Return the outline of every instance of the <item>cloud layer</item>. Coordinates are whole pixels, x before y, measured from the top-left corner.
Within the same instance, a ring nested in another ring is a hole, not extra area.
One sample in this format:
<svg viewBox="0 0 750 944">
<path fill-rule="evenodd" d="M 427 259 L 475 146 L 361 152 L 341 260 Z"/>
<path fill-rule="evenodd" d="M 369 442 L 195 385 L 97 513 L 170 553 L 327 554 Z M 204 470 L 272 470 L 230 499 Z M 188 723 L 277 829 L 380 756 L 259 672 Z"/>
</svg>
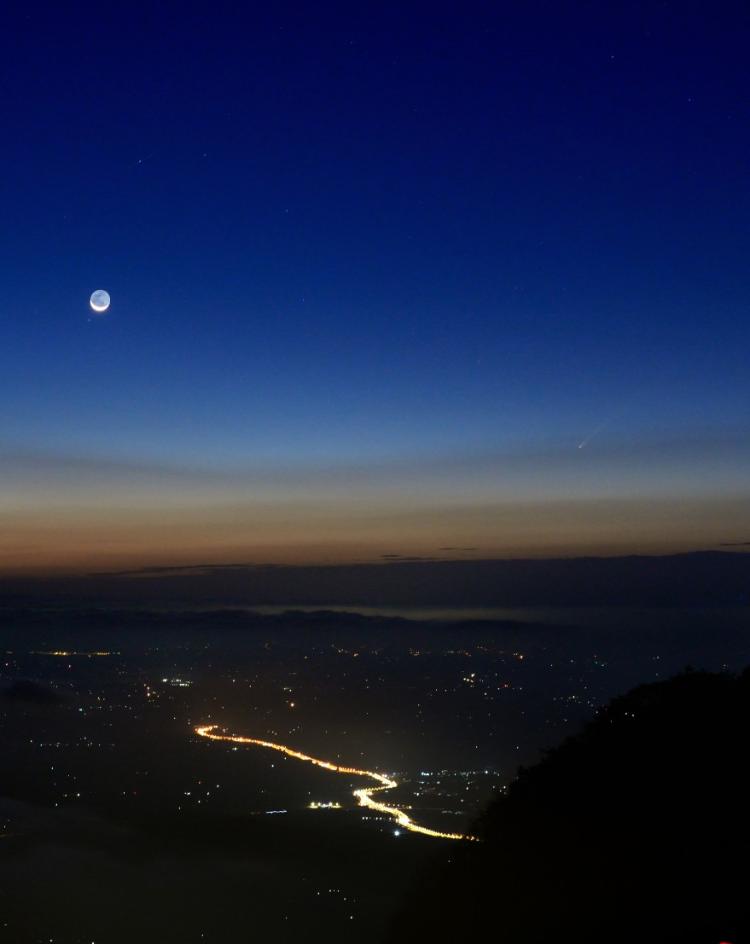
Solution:
<svg viewBox="0 0 750 944">
<path fill-rule="evenodd" d="M 201 468 L 83 456 L 71 456 L 7 449 L 0 451 L 0 570 L 7 572 L 64 568 L 83 570 L 241 561 L 304 563 L 468 556 L 545 556 L 564 554 L 660 553 L 743 543 L 750 527 L 750 488 L 746 474 L 750 445 L 745 435 L 704 435 L 699 437 L 640 441 L 597 439 L 586 451 L 568 443 L 537 451 L 430 456 L 357 464 L 244 468 L 211 467 L 209 455 Z"/>
</svg>

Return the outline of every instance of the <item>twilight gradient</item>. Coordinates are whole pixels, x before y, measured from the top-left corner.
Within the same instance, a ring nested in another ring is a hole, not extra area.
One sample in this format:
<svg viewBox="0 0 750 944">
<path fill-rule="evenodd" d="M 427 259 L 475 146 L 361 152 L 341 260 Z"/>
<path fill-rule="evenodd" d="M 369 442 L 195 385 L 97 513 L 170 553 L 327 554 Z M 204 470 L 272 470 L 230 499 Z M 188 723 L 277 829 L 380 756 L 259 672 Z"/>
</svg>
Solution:
<svg viewBox="0 0 750 944">
<path fill-rule="evenodd" d="M 384 554 L 501 556 L 682 550 L 750 540 L 747 218 L 747 15 L 719 8 L 634 5 L 617 12 L 598 5 L 437 10 L 376 5 L 170 8 L 93 7 L 85 34 L 64 10 L 33 3 L 1 15 L 0 68 L 5 93 L 0 296 L 0 567 L 4 572 L 217 561 L 372 560 Z M 104 284 L 118 302 L 103 319 L 89 316 L 88 294 Z M 106 64 L 90 53 L 106 46 Z"/>
</svg>

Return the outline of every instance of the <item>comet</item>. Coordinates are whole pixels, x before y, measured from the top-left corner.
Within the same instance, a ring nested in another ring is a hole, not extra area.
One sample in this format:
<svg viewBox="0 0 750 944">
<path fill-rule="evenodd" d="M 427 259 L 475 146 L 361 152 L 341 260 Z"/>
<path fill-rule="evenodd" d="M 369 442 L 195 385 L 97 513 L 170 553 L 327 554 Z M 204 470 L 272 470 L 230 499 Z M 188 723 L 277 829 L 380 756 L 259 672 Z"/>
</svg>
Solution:
<svg viewBox="0 0 750 944">
<path fill-rule="evenodd" d="M 612 418 L 609 418 L 598 426 L 595 430 L 586 437 L 578 444 L 577 448 L 581 450 L 587 447 L 589 443 L 605 429 L 612 422 Z"/>
</svg>

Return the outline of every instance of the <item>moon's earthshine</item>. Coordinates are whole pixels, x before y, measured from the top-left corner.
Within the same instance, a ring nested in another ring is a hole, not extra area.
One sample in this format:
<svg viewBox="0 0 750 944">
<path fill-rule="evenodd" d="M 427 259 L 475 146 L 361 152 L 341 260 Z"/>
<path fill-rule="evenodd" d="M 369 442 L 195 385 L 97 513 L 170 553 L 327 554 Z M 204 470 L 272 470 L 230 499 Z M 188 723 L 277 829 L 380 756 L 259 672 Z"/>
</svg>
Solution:
<svg viewBox="0 0 750 944">
<path fill-rule="evenodd" d="M 103 313 L 109 308 L 111 299 L 109 293 L 105 290 L 96 290 L 91 294 L 90 301 L 90 306 L 92 310 L 98 313 Z"/>
</svg>

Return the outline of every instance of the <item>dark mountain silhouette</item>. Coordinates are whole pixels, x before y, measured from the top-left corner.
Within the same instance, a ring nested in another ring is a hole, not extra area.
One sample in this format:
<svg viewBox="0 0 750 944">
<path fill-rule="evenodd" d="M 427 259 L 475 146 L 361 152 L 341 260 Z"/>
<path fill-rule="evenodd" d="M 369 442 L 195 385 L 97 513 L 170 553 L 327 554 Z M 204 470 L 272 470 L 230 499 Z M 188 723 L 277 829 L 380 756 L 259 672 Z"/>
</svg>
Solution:
<svg viewBox="0 0 750 944">
<path fill-rule="evenodd" d="M 639 687 L 614 701 L 578 734 L 550 753 L 535 767 L 521 771 L 505 796 L 496 799 L 475 827 L 484 842 L 448 849 L 405 906 L 393 934 L 394 942 L 486 940 L 524 944 L 569 941 L 579 944 L 672 944 L 739 944 L 750 940 L 750 763 L 750 669 L 740 676 L 687 672 L 671 680 Z"/>
<path fill-rule="evenodd" d="M 134 603 L 164 605 L 236 605 L 331 606 L 490 606 L 733 606 L 750 604 L 750 553 L 726 550 L 661 556 L 593 557 L 546 559 L 469 560 L 389 559 L 374 563 L 307 566 L 295 565 L 201 565 L 197 567 L 148 568 L 141 570 L 78 576 L 0 578 L 0 601 L 6 605 L 36 605 L 74 601 L 80 604 L 130 605 Z"/>
</svg>

